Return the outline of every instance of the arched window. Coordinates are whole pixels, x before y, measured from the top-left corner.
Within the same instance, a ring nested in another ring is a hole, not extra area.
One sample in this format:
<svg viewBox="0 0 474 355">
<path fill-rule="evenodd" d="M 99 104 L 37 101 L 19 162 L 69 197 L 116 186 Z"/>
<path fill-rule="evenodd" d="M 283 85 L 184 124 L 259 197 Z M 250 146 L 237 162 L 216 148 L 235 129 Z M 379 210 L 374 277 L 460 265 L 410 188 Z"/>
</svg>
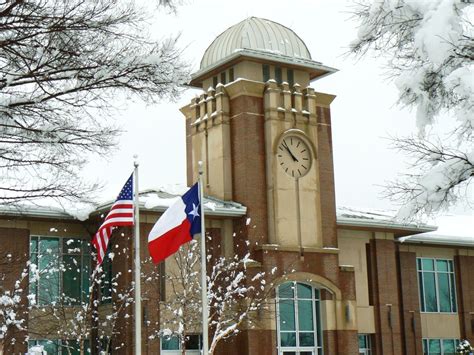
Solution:
<svg viewBox="0 0 474 355">
<path fill-rule="evenodd" d="M 278 342 L 278 355 L 323 355 L 320 303 L 320 291 L 317 289 L 307 284 L 292 281 L 281 284 L 277 290 L 277 320 Z"/>
</svg>

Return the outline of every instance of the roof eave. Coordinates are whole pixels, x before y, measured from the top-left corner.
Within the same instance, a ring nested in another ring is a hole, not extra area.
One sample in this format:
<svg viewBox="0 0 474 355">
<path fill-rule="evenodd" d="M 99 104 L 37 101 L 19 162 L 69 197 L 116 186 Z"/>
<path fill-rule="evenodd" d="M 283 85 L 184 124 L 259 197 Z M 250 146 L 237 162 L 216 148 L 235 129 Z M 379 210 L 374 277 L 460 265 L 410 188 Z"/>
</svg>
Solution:
<svg viewBox="0 0 474 355">
<path fill-rule="evenodd" d="M 201 88 L 203 79 L 208 77 L 210 73 L 211 73 L 221 66 L 229 65 L 235 62 L 246 58 L 281 63 L 297 67 L 303 68 L 310 72 L 310 79 L 313 80 L 322 78 L 338 71 L 338 69 L 326 66 L 319 62 L 303 58 L 290 57 L 274 53 L 269 52 L 245 49 L 243 49 L 235 52 L 205 68 L 199 70 L 191 75 L 191 80 L 189 85 L 194 87 Z"/>
<path fill-rule="evenodd" d="M 385 221 L 367 220 L 360 220 L 351 218 L 341 217 L 337 217 L 337 227 L 345 227 L 366 228 L 374 230 L 389 230 L 395 232 L 399 236 L 405 236 L 409 235 L 430 232 L 438 230 L 436 226 L 426 225 L 421 226 L 412 224 L 404 224 Z"/>
</svg>

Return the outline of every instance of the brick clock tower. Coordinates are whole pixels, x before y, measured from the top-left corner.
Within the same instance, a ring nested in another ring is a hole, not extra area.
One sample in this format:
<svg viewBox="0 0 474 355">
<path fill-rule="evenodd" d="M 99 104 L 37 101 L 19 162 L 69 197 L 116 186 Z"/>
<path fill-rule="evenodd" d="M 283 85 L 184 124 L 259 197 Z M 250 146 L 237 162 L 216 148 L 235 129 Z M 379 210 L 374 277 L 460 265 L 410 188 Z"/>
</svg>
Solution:
<svg viewBox="0 0 474 355">
<path fill-rule="evenodd" d="M 339 251 L 337 243 L 333 161 L 332 154 L 330 105 L 336 96 L 318 92 L 309 86 L 311 81 L 320 79 L 337 71 L 313 60 L 304 42 L 290 29 L 272 21 L 251 17 L 231 27 L 218 36 L 204 53 L 199 71 L 193 74 L 191 85 L 205 90 L 189 104 L 181 109 L 186 119 L 187 173 L 188 185 L 197 180 L 197 161 L 204 161 L 204 179 L 207 195 L 221 199 L 239 202 L 247 207 L 247 218 L 231 222 L 221 233 L 224 254 L 245 253 L 249 247 L 257 268 L 267 271 L 277 267 L 274 298 L 270 304 L 274 307 L 261 316 L 257 327 L 249 327 L 231 340 L 222 344 L 220 352 L 227 354 L 358 354 L 356 322 L 355 281 L 353 268 L 339 265 Z"/>
</svg>

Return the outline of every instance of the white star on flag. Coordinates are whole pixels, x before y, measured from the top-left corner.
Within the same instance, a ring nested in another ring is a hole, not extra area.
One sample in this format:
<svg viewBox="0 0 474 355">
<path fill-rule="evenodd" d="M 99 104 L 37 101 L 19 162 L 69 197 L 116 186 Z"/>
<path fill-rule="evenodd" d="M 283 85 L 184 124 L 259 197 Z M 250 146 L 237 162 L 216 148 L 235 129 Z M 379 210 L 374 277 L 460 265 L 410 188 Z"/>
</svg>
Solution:
<svg viewBox="0 0 474 355">
<path fill-rule="evenodd" d="M 194 218 L 200 216 L 198 212 L 199 203 L 198 205 L 195 205 L 193 202 L 193 207 L 192 212 L 191 210 L 188 214 L 193 216 L 193 221 L 194 219 Z"/>
</svg>

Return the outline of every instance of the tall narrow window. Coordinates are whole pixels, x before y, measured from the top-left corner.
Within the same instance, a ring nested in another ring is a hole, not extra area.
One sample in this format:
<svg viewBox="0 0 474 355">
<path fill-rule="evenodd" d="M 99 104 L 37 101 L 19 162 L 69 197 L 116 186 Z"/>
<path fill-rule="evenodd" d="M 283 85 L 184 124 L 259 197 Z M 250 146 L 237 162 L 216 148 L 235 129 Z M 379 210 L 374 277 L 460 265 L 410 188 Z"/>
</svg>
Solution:
<svg viewBox="0 0 474 355">
<path fill-rule="evenodd" d="M 215 89 L 218 83 L 218 78 L 219 77 L 215 76 L 213 78 L 213 86 Z"/>
<path fill-rule="evenodd" d="M 262 67 L 263 78 L 263 82 L 267 82 L 270 78 L 270 66 L 266 64 L 263 64 Z"/>
<path fill-rule="evenodd" d="M 322 343 L 320 320 L 320 291 L 307 284 L 294 282 L 286 282 L 278 287 L 277 294 L 277 302 L 278 352 L 281 355 L 292 355 L 323 354 Z"/>
<path fill-rule="evenodd" d="M 229 71 L 229 82 L 233 82 L 234 80 L 234 68 L 230 68 Z"/>
<path fill-rule="evenodd" d="M 282 83 L 282 69 L 279 67 L 275 67 L 275 79 L 279 85 L 280 84 Z"/>
<path fill-rule="evenodd" d="M 453 260 L 426 258 L 417 258 L 417 265 L 421 311 L 424 312 L 445 312 L 452 313 L 457 311 L 455 287 Z"/>
<path fill-rule="evenodd" d="M 219 81 L 223 84 L 226 84 L 226 72 L 222 72 L 220 76 L 221 76 L 221 81 Z"/>
<path fill-rule="evenodd" d="M 293 89 L 294 81 L 294 73 L 292 69 L 287 69 L 287 81 L 291 89 L 292 87 Z"/>
</svg>

